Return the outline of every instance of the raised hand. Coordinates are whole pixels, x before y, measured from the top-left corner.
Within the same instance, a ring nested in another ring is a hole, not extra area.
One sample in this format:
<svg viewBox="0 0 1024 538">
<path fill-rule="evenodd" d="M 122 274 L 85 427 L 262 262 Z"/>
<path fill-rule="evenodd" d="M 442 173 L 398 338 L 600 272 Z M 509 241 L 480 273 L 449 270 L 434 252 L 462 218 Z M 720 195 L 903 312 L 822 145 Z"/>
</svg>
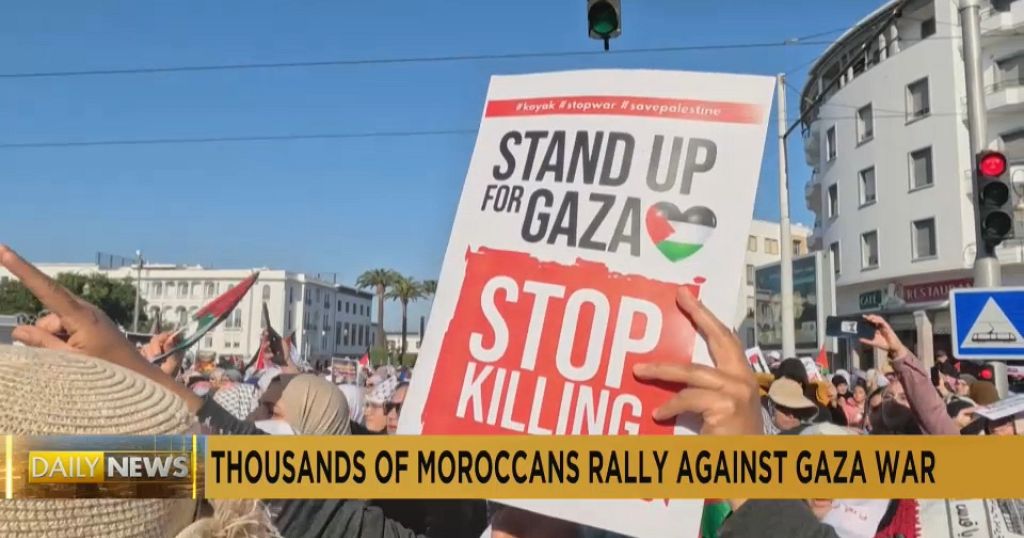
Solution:
<svg viewBox="0 0 1024 538">
<path fill-rule="evenodd" d="M 888 353 L 891 358 L 898 358 L 906 355 L 909 351 L 896 334 L 889 324 L 880 315 L 864 315 L 864 319 L 873 324 L 877 329 L 873 339 L 860 339 L 860 342 Z"/>
<path fill-rule="evenodd" d="M 763 426 L 758 387 L 741 344 L 734 334 L 685 288 L 679 288 L 676 297 L 677 305 L 691 320 L 699 333 L 705 340 L 716 367 L 695 364 L 665 363 L 638 364 L 634 368 L 634 375 L 641 381 L 686 384 L 685 388 L 654 412 L 654 420 L 668 420 L 684 413 L 699 414 L 703 420 L 701 434 L 734 435 L 763 435 Z"/>
<path fill-rule="evenodd" d="M 110 319 L 99 309 L 75 296 L 66 289 L 4 245 L 0 245 L 0 264 L 19 280 L 44 306 L 51 313 L 39 319 L 34 326 L 18 326 L 12 334 L 13 338 L 29 346 L 76 352 L 113 363 L 141 374 L 164 386 L 184 399 L 193 412 L 202 404 L 201 400 L 148 362 Z"/>
</svg>

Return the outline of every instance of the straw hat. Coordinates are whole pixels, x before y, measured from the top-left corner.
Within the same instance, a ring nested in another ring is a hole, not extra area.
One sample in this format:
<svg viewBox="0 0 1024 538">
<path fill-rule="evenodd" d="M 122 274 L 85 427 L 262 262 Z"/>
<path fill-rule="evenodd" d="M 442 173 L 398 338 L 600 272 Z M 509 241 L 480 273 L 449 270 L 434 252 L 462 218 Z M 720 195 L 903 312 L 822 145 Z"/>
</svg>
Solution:
<svg viewBox="0 0 1024 538">
<path fill-rule="evenodd" d="M 0 434 L 29 435 L 77 434 L 84 435 L 176 435 L 189 433 L 195 422 L 181 399 L 149 380 L 108 362 L 73 354 L 32 348 L 0 345 Z M 192 536 L 199 523 L 194 523 L 196 502 L 188 499 L 86 499 L 76 500 L 0 500 L 0 536 L 43 537 L 142 537 Z"/>
</svg>

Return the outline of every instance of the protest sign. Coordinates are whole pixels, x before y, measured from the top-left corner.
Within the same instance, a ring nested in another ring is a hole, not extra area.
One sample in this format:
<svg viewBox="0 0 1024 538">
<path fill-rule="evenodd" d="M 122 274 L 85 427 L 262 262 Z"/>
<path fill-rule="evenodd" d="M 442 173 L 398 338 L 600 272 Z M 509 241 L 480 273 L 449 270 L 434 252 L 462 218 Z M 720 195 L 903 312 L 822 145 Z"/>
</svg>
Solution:
<svg viewBox="0 0 1024 538">
<path fill-rule="evenodd" d="M 1017 394 L 994 403 L 990 405 L 978 407 L 975 413 L 991 420 L 998 420 L 1013 415 L 1024 413 L 1024 394 Z"/>
<path fill-rule="evenodd" d="M 754 347 L 746 350 L 745 354 L 753 371 L 757 373 L 769 373 L 770 369 L 764 357 L 764 355 L 760 347 Z"/>
<path fill-rule="evenodd" d="M 800 360 L 804 367 L 808 375 L 808 379 L 812 382 L 815 382 L 823 380 L 823 376 L 821 375 L 821 371 L 817 363 L 811 357 L 801 357 Z"/>
<path fill-rule="evenodd" d="M 740 280 L 774 82 L 767 77 L 635 70 L 594 70 L 492 78 L 479 133 L 455 219 L 415 377 L 405 401 L 398 432 L 413 434 L 692 434 L 694 423 L 660 424 L 651 420 L 653 409 L 671 397 L 671 388 L 642 384 L 632 376 L 632 365 L 641 362 L 673 361 L 710 363 L 706 348 L 675 304 L 676 289 L 684 286 L 724 320 L 735 312 L 736 284 Z M 625 534 L 693 537 L 700 523 L 701 503 L 690 501 L 509 501 L 515 506 Z"/>
<path fill-rule="evenodd" d="M 1002 500 L 975 500 L 919 500 L 919 538 L 1024 538 L 1024 529 L 1020 528 L 1021 515 L 1024 511 L 1024 502 L 1012 499 Z"/>
</svg>

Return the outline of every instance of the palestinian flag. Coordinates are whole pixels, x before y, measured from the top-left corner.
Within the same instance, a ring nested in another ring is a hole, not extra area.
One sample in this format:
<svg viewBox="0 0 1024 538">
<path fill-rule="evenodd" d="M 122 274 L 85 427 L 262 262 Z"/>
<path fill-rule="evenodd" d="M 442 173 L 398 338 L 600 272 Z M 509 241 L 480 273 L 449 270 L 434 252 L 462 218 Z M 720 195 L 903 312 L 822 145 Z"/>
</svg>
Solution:
<svg viewBox="0 0 1024 538">
<path fill-rule="evenodd" d="M 175 348 L 154 360 L 160 359 L 190 347 L 200 340 L 207 333 L 229 317 L 256 281 L 260 272 L 256 272 L 222 294 L 193 314 L 191 321 L 183 331 L 186 335 Z"/>
<path fill-rule="evenodd" d="M 645 217 L 648 235 L 657 248 L 669 261 L 676 262 L 684 259 L 698 252 L 717 226 L 716 216 L 709 208 L 702 206 L 695 206 L 683 211 L 670 202 L 661 202 L 650 207 Z"/>
</svg>

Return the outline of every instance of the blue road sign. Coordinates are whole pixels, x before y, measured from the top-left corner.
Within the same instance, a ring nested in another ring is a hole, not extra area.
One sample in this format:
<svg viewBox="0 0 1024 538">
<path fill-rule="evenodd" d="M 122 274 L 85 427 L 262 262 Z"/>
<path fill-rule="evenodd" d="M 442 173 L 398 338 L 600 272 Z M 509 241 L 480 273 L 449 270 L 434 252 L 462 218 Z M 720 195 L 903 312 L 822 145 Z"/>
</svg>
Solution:
<svg viewBox="0 0 1024 538">
<path fill-rule="evenodd" d="M 967 288 L 950 290 L 950 313 L 953 336 L 953 353 L 956 358 L 968 360 L 999 360 L 1024 359 L 1024 288 Z"/>
</svg>

